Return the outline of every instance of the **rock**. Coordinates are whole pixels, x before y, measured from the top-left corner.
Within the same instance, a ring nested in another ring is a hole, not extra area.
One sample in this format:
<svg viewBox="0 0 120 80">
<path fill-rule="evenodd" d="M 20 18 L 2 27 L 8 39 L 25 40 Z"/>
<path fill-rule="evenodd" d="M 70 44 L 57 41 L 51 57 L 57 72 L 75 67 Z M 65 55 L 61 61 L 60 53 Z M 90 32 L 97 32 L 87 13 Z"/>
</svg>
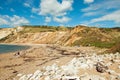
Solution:
<svg viewBox="0 0 120 80">
<path fill-rule="evenodd" d="M 109 62 L 105 65 L 107 66 L 111 66 L 112 64 L 112 62 Z"/>
<path fill-rule="evenodd" d="M 40 80 L 38 79 L 42 76 L 42 72 L 38 70 L 30 77 L 30 80 L 34 79 L 35 80 Z"/>
<path fill-rule="evenodd" d="M 98 75 L 87 75 L 86 76 L 82 76 L 81 75 L 80 80 L 105 80 L 105 78 Z"/>
<path fill-rule="evenodd" d="M 113 70 L 107 70 L 108 73 L 112 75 L 116 75 L 117 73 Z"/>
<path fill-rule="evenodd" d="M 111 75 L 110 78 L 110 80 L 115 80 L 116 76 Z"/>
<path fill-rule="evenodd" d="M 19 71 L 14 70 L 16 71 L 13 71 L 13 73 L 17 73 Z"/>
<path fill-rule="evenodd" d="M 118 76 L 117 75 L 116 80 L 120 80 L 120 76 Z"/>
<path fill-rule="evenodd" d="M 79 77 L 73 76 L 65 76 L 60 79 L 61 80 L 80 80 Z"/>
<path fill-rule="evenodd" d="M 27 80 L 31 80 L 29 79 L 34 75 L 32 74 L 28 74 L 27 76 Z"/>
<path fill-rule="evenodd" d="M 120 60 L 115 59 L 117 60 L 113 59 L 110 61 L 113 63 L 120 63 Z"/>
<path fill-rule="evenodd" d="M 48 76 L 44 78 L 46 79 L 44 80 L 51 80 L 49 76 Z"/>
<path fill-rule="evenodd" d="M 115 61 L 113 59 L 109 60 L 113 63 L 115 63 Z"/>
<path fill-rule="evenodd" d="M 113 70 L 108 69 L 108 67 L 115 63 L 120 61 L 119 59 L 114 59 L 114 55 L 107 55 L 109 54 L 101 55 L 92 54 L 90 55 L 80 57 L 76 57 L 74 58 L 70 61 L 64 65 L 60 66 L 55 63 L 51 65 L 45 66 L 44 67 L 42 71 L 42 72 L 38 70 L 32 75 L 24 75 L 24 76 L 22 75 L 20 79 L 23 80 L 27 80 L 25 79 L 32 80 L 40 80 L 42 78 L 45 80 L 107 80 L 102 76 L 105 76 L 107 78 L 105 75 L 107 74 L 103 72 L 107 72 L 111 75 L 109 75 L 111 80 L 120 80 L 120 76 L 118 76 L 118 73 L 117 73 Z M 93 74 L 93 72 L 90 73 L 92 74 L 79 75 L 79 74 L 80 69 L 89 70 L 94 70 L 92 69 L 96 68 L 97 72 L 104 73 L 101 75 L 102 74 L 98 75 Z M 118 64 L 119 65 L 118 67 L 120 70 L 120 65 Z M 112 61 L 109 61 L 109 57 L 110 59 Z M 80 77 L 75 77 L 77 76 L 80 75 L 78 76 Z M 116 56 L 118 55 L 117 53 Z M 106 60 L 108 61 L 103 61 Z"/>
<path fill-rule="evenodd" d="M 96 64 L 96 70 L 101 73 L 104 73 L 108 68 L 108 67 L 99 62 Z"/>
<path fill-rule="evenodd" d="M 20 52 L 19 51 L 15 53 L 14 56 L 16 57 L 20 57 Z"/>
<path fill-rule="evenodd" d="M 119 64 L 118 69 L 120 69 L 120 65 Z"/>
<path fill-rule="evenodd" d="M 18 79 L 20 80 L 27 80 L 27 76 L 25 75 L 23 75 L 23 76 Z"/>
<path fill-rule="evenodd" d="M 110 80 L 120 80 L 120 76 L 115 76 L 111 75 L 110 78 Z"/>
<path fill-rule="evenodd" d="M 120 57 L 120 53 L 118 52 L 117 52 L 114 54 L 116 59 L 119 59 Z"/>
<path fill-rule="evenodd" d="M 22 76 L 22 74 L 17 74 L 18 77 Z"/>
</svg>

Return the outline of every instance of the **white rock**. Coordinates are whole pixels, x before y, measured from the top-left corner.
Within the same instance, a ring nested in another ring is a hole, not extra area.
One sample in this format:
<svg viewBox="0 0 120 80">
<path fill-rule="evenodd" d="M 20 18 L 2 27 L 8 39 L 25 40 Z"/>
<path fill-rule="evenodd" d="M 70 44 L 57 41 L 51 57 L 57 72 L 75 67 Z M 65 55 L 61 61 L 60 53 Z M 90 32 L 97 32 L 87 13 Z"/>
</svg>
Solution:
<svg viewBox="0 0 120 80">
<path fill-rule="evenodd" d="M 27 76 L 25 75 L 23 75 L 23 76 L 18 79 L 20 80 L 27 80 Z"/>
<path fill-rule="evenodd" d="M 34 80 L 32 79 L 36 80 L 40 80 L 38 79 L 42 76 L 42 72 L 39 70 L 37 70 L 30 78 L 29 80 Z"/>
<path fill-rule="evenodd" d="M 115 57 L 113 56 L 117 56 L 118 58 L 118 53 L 114 55 L 113 54 L 107 55 L 109 54 L 102 55 L 98 55 L 94 54 L 90 56 L 81 57 L 77 58 L 74 58 L 70 61 L 64 65 L 63 66 L 59 66 L 56 64 L 55 64 L 48 66 L 44 67 L 43 70 L 45 72 L 42 72 L 38 70 L 33 74 L 23 75 L 23 77 L 21 73 L 21 75 L 17 75 L 17 76 L 21 76 L 19 80 L 27 80 L 25 79 L 34 80 L 39 80 L 41 76 L 44 76 L 45 78 L 45 80 L 53 80 L 60 79 L 62 76 L 63 80 L 69 80 L 75 78 L 78 74 L 79 69 L 91 69 L 95 67 L 94 65 L 99 61 L 103 61 L 105 59 L 111 59 Z M 91 80 L 89 79 L 94 80 L 104 80 L 106 79 L 98 75 L 93 75 L 85 74 L 87 75 L 82 75 L 80 76 L 80 80 Z M 113 75 L 114 74 L 116 75 L 117 73 L 113 70 L 107 70 L 107 72 Z M 105 64 L 108 66 L 113 65 L 111 64 L 113 63 L 109 62 Z M 119 62 L 120 60 L 118 59 L 119 60 L 114 60 L 117 62 Z M 77 80 L 79 80 L 78 77 L 76 77 Z M 120 66 L 117 67 L 120 69 Z M 63 76 L 64 74 L 64 78 Z"/>
<path fill-rule="evenodd" d="M 26 75 L 26 80 L 28 80 L 32 75 L 33 74 L 30 74 Z"/>
<path fill-rule="evenodd" d="M 105 80 L 105 78 L 98 75 L 86 75 L 88 76 L 84 76 L 80 77 L 80 80 Z"/>
<path fill-rule="evenodd" d="M 78 69 L 72 65 L 67 65 L 69 66 L 61 66 L 61 67 L 63 71 L 61 72 L 67 75 L 77 75 L 78 71 Z"/>
<path fill-rule="evenodd" d="M 44 80 L 51 80 L 49 76 L 48 76 L 44 78 L 46 79 Z"/>
<path fill-rule="evenodd" d="M 75 76 L 66 76 L 62 77 L 62 80 L 80 80 L 79 77 Z"/>
<path fill-rule="evenodd" d="M 17 74 L 18 77 L 22 76 L 24 74 Z"/>
<path fill-rule="evenodd" d="M 120 63 L 120 60 L 113 60 L 115 61 L 113 62 Z"/>
<path fill-rule="evenodd" d="M 118 69 L 120 69 L 120 65 L 119 64 Z"/>
<path fill-rule="evenodd" d="M 112 64 L 112 62 L 109 62 L 105 65 L 107 66 L 111 66 Z"/>
<path fill-rule="evenodd" d="M 113 70 L 107 70 L 108 73 L 112 75 L 116 75 L 117 73 Z"/>
<path fill-rule="evenodd" d="M 116 76 L 111 75 L 110 78 L 110 80 L 115 80 Z"/>
<path fill-rule="evenodd" d="M 81 63 L 80 68 L 84 69 L 88 69 L 90 67 L 86 64 L 82 64 Z"/>
</svg>

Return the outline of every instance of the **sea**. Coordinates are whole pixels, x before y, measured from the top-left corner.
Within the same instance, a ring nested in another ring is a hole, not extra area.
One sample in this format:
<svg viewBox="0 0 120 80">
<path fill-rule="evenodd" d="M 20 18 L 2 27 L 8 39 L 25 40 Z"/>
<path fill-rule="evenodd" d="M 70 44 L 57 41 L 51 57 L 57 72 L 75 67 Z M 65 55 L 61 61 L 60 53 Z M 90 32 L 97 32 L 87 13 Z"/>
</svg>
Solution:
<svg viewBox="0 0 120 80">
<path fill-rule="evenodd" d="M 13 52 L 24 50 L 30 48 L 30 46 L 17 45 L 7 44 L 0 44 L 0 54 L 4 53 L 8 53 Z"/>
</svg>

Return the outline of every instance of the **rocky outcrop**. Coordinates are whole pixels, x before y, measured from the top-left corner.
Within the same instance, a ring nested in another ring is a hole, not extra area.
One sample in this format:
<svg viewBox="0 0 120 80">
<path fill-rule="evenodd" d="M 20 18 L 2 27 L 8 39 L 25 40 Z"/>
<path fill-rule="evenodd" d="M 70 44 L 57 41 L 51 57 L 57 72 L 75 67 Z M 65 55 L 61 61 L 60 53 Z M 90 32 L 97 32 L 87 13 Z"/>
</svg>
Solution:
<svg viewBox="0 0 120 80">
<path fill-rule="evenodd" d="M 44 67 L 41 72 L 41 70 L 34 71 L 36 72 L 32 74 L 25 74 L 27 75 L 19 74 L 16 76 L 19 77 L 19 80 L 33 80 L 31 79 L 36 80 L 57 80 L 55 79 L 60 80 L 119 80 L 120 78 L 120 73 L 115 72 L 114 70 L 108 69 L 110 66 L 110 64 L 107 68 L 106 66 L 109 61 L 111 61 L 111 58 L 113 58 L 117 60 L 118 60 L 117 65 L 120 61 L 120 54 L 118 53 L 114 54 L 113 56 L 113 54 L 109 55 L 109 54 L 100 55 L 92 54 L 91 56 L 87 56 L 74 58 L 70 61 L 64 65 L 60 66 L 55 63 L 52 65 L 44 66 Z M 90 74 L 89 71 L 90 70 L 95 70 L 93 69 L 97 69 L 98 72 L 100 72 L 99 75 L 97 75 L 91 72 Z M 105 73 L 109 73 L 109 77 L 110 76 L 112 77 L 106 78 L 105 74 L 101 75 L 103 72 Z M 87 71 L 83 73 L 85 74 L 78 74 L 82 71 L 80 70 L 85 70 Z M 104 61 L 106 63 L 101 63 Z M 105 60 L 107 59 L 108 61 Z M 88 74 L 87 72 L 88 69 Z"/>
</svg>

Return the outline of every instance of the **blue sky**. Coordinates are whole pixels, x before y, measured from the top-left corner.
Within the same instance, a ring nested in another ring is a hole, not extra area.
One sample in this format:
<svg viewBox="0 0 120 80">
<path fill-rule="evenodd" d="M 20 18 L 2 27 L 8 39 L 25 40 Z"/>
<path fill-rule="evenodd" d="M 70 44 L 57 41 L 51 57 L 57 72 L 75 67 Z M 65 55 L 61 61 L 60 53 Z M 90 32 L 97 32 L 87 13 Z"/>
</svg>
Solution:
<svg viewBox="0 0 120 80">
<path fill-rule="evenodd" d="M 23 25 L 44 25 L 63 26 L 67 26 L 84 25 L 102 27 L 120 27 L 120 4 L 119 6 L 120 0 L 0 0 L 0 27 L 13 27 Z"/>
</svg>

